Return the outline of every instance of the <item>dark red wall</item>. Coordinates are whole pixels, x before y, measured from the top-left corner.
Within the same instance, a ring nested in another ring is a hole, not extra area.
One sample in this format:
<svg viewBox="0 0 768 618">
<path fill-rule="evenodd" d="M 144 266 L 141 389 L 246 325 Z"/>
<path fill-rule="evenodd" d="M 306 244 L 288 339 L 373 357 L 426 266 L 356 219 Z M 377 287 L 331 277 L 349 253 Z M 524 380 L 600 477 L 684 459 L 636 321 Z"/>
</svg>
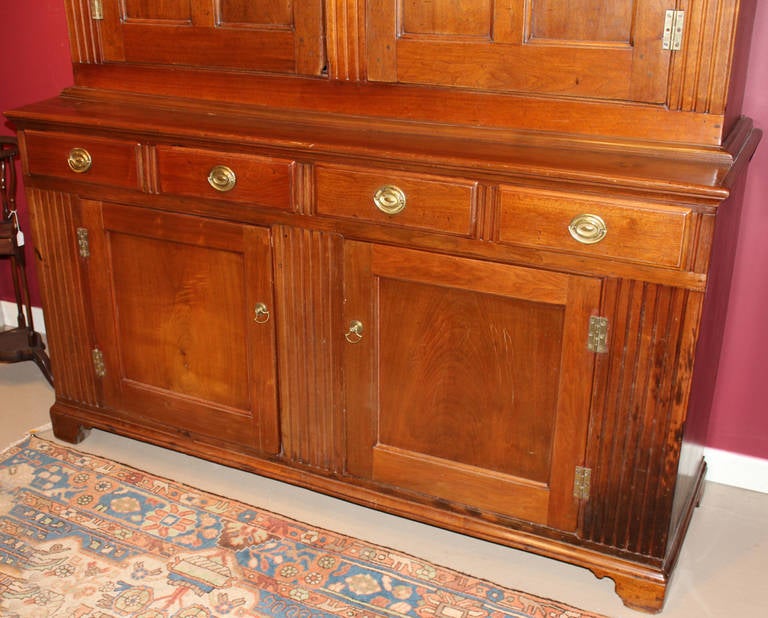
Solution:
<svg viewBox="0 0 768 618">
<path fill-rule="evenodd" d="M 57 95 L 63 88 L 73 84 L 64 2 L 60 0 L 41 0 L 7 1 L 0 1 L 0 50 L 0 112 L 28 103 Z M 17 195 L 17 203 L 21 221 L 27 243 L 30 285 L 33 305 L 40 306 L 38 287 L 33 263 L 23 186 L 20 186 Z M 5 262 L 0 262 L 0 300 L 13 300 L 13 290 Z M 3 117 L 0 121 L 0 134 L 7 135 L 14 133 Z"/>
<path fill-rule="evenodd" d="M 768 2 L 760 0 L 757 7 L 743 110 L 765 134 L 751 165 L 748 177 L 731 291 L 708 443 L 710 447 L 768 459 Z"/>
<path fill-rule="evenodd" d="M 744 211 L 719 375 L 717 381 L 708 446 L 768 460 L 768 273 L 768 207 L 765 203 L 768 195 L 768 138 L 755 155 L 747 183 Z M 72 83 L 63 0 L 13 1 L 0 2 L 0 38 L 3 54 L 0 64 L 0 111 L 54 95 Z M 768 129 L 768 2 L 759 2 L 750 57 L 748 86 L 744 102 L 744 113 L 753 118 L 758 127 Z M 6 273 L 0 271 L 0 299 L 12 299 L 10 284 Z M 11 128 L 0 124 L 0 133 L 12 133 Z M 40 304 L 33 275 L 35 304 Z M 19 200 L 21 210 L 25 209 L 22 190 Z"/>
</svg>

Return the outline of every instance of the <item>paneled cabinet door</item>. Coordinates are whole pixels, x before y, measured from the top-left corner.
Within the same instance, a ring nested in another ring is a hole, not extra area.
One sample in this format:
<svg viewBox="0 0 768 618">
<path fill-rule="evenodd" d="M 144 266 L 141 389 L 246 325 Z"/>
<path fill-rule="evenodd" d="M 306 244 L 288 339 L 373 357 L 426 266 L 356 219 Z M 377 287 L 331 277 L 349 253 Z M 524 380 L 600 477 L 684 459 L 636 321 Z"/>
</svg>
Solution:
<svg viewBox="0 0 768 618">
<path fill-rule="evenodd" d="M 574 496 L 574 479 L 577 466 L 583 465 L 594 361 L 587 345 L 590 315 L 599 308 L 600 280 L 396 248 L 350 242 L 345 247 L 345 371 L 347 422 L 347 473 L 400 489 L 429 502 L 439 501 L 530 521 L 568 531 L 577 530 L 579 502 Z"/>
<path fill-rule="evenodd" d="M 595 98 L 660 103 L 666 100 L 670 52 L 662 50 L 662 35 L 665 25 L 665 10 L 674 7 L 674 3 L 651 0 L 516 0 L 378 0 L 368 3 L 368 70 L 370 80 L 419 84 L 430 84 L 496 91 L 550 94 Z"/>
<path fill-rule="evenodd" d="M 279 451 L 276 399 L 276 363 L 270 230 L 98 202 L 82 201 L 82 214 L 90 256 L 85 260 L 95 332 L 94 354 L 103 358 L 103 367 L 94 362 L 102 384 L 104 405 L 150 426 L 154 424 L 271 453 Z"/>
<path fill-rule="evenodd" d="M 244 0 L 103 0 L 102 44 L 104 61 L 179 65 L 318 75 L 325 65 L 322 37 L 323 27 L 322 0 L 273 0 L 269 2 L 253 2 Z"/>
</svg>

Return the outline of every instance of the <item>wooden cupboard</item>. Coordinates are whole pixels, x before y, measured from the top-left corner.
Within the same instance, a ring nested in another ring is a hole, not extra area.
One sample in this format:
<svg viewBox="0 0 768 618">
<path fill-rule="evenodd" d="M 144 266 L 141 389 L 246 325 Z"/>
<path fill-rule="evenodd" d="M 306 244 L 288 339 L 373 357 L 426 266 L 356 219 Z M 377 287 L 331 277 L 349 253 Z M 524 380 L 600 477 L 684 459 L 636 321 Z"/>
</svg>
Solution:
<svg viewBox="0 0 768 618">
<path fill-rule="evenodd" d="M 761 133 L 739 111 L 754 2 L 691 0 L 668 4 L 654 0 L 490 1 L 296 0 L 292 2 L 66 0 L 76 84 L 53 99 L 8 112 L 19 131 L 56 386 L 52 418 L 57 437 L 77 442 L 93 427 L 121 433 L 407 517 L 580 565 L 612 579 L 627 606 L 658 612 L 705 477 L 702 455 L 739 215 L 740 189 Z"/>
</svg>

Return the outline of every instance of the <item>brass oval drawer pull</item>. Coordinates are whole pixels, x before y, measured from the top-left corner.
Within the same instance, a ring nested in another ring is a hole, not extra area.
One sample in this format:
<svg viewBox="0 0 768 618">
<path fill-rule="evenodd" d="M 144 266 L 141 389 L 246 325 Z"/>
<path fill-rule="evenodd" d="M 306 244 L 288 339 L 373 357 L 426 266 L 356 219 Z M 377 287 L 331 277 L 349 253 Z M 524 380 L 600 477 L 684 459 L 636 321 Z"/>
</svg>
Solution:
<svg viewBox="0 0 768 618">
<path fill-rule="evenodd" d="M 71 170 L 76 173 L 85 173 L 92 167 L 92 158 L 89 152 L 85 148 L 75 147 L 70 150 L 67 160 L 68 165 Z"/>
<path fill-rule="evenodd" d="M 373 197 L 374 204 L 379 211 L 389 215 L 394 215 L 403 211 L 406 206 L 406 195 L 399 187 L 392 185 L 385 185 L 377 189 Z"/>
<path fill-rule="evenodd" d="M 592 214 L 584 213 L 573 218 L 568 227 L 570 234 L 574 239 L 583 244 L 595 244 L 603 240 L 607 233 L 607 227 L 605 222 L 600 216 Z"/>
<path fill-rule="evenodd" d="M 235 172 L 230 167 L 223 165 L 215 165 L 210 171 L 207 178 L 208 182 L 212 188 L 220 192 L 228 192 L 235 188 L 237 180 Z"/>
</svg>

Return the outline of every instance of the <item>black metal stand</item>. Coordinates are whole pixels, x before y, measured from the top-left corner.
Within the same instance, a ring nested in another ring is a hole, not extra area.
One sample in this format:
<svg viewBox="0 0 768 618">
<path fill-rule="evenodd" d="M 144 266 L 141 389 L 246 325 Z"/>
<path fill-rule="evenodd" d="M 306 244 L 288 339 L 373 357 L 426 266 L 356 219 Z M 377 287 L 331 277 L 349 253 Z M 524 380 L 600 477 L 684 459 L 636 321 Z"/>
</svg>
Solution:
<svg viewBox="0 0 768 618">
<path fill-rule="evenodd" d="M 32 361 L 36 363 L 49 383 L 54 384 L 48 356 L 41 336 L 34 328 L 26 269 L 24 242 L 20 229 L 15 204 L 16 180 L 15 161 L 18 155 L 18 147 L 15 138 L 0 135 L 0 200 L 2 204 L 2 211 L 0 221 L 0 258 L 9 260 L 17 310 L 17 327 L 9 330 L 0 331 L 0 362 L 9 362 Z"/>
</svg>

